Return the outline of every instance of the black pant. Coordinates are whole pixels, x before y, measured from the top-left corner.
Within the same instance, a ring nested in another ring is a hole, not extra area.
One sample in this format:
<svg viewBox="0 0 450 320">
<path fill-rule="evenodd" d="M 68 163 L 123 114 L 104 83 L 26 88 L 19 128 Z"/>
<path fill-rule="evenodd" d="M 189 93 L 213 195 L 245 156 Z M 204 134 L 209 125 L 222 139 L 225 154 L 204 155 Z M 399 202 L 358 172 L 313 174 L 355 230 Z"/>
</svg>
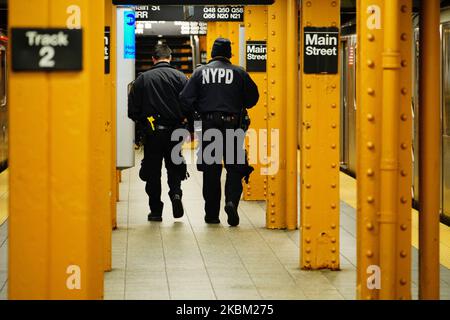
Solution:
<svg viewBox="0 0 450 320">
<path fill-rule="evenodd" d="M 175 164 L 172 160 L 171 154 L 173 149 L 179 142 L 177 141 L 171 141 L 171 137 L 173 130 L 155 130 L 147 133 L 145 138 L 144 151 L 144 159 L 142 164 L 145 177 L 146 175 L 146 192 L 149 197 L 149 204 L 151 212 L 156 215 L 162 214 L 163 204 L 161 201 L 161 181 L 162 161 L 164 160 L 168 178 L 168 184 L 170 189 L 169 194 L 172 200 L 173 195 L 178 195 L 182 196 L 181 181 L 186 177 L 182 177 L 183 165 Z"/>
<path fill-rule="evenodd" d="M 212 120 L 203 120 L 202 125 L 203 137 L 199 151 L 199 158 L 198 169 L 203 172 L 203 195 L 205 202 L 205 209 L 206 217 L 211 219 L 219 217 L 221 198 L 221 177 L 223 166 L 222 159 L 227 172 L 225 188 L 225 199 L 226 203 L 233 202 L 237 208 L 243 191 L 242 181 L 245 176 L 250 174 L 245 150 L 244 147 L 243 131 L 240 139 L 227 137 L 226 133 L 227 129 L 236 132 L 236 124 Z M 211 148 L 207 148 L 215 141 L 205 141 L 205 134 L 209 129 L 214 129 L 222 134 L 223 140 L 223 148 L 219 150 L 219 155 L 214 163 L 207 163 L 205 156 L 210 153 Z M 227 158 L 227 149 L 234 151 L 234 157 Z"/>
</svg>

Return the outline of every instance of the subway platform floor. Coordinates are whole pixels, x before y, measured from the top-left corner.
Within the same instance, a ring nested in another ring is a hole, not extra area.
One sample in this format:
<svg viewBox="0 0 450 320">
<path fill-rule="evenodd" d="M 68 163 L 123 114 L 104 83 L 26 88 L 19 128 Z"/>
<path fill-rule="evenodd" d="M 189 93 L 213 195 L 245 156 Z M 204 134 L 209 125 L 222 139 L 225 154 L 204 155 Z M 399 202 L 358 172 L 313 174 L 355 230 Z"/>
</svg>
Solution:
<svg viewBox="0 0 450 320">
<path fill-rule="evenodd" d="M 197 172 L 195 165 L 189 165 L 191 178 L 183 183 L 185 215 L 182 219 L 175 220 L 171 213 L 171 205 L 167 195 L 165 171 L 163 175 L 163 200 L 166 204 L 163 223 L 147 223 L 148 205 L 143 182 L 138 179 L 138 167 L 123 172 L 118 209 L 118 229 L 113 232 L 113 270 L 105 274 L 105 299 L 117 300 L 128 299 L 185 299 L 189 300 L 200 299 L 240 300 L 255 299 L 355 299 L 356 275 L 356 216 L 354 206 L 354 186 L 343 174 L 341 178 L 341 195 L 347 202 L 341 201 L 341 271 L 303 271 L 298 268 L 299 250 L 299 231 L 265 230 L 265 202 L 242 202 L 240 207 L 241 225 L 237 228 L 228 227 L 225 213 L 221 212 L 222 225 L 208 226 L 203 221 L 203 201 L 201 191 L 201 173 Z M 8 238 L 6 222 L 0 224 L 0 300 L 7 299 Z M 441 299 L 450 301 L 450 270 L 441 265 Z M 415 300 L 418 296 L 418 251 L 412 246 L 413 265 L 412 270 L 413 278 L 412 293 Z M 445 243 L 441 243 L 443 258 L 449 253 Z M 442 230 L 448 233 L 449 227 L 441 226 Z M 137 154 L 136 163 L 140 163 L 141 155 Z M 413 243 L 417 236 L 413 230 Z M 193 155 L 188 152 L 187 159 Z M 441 238 L 446 241 L 447 236 Z"/>
<path fill-rule="evenodd" d="M 341 271 L 304 271 L 299 269 L 299 231 L 265 230 L 265 202 L 242 202 L 240 208 L 241 222 L 239 228 L 230 228 L 226 221 L 226 215 L 222 208 L 220 225 L 206 225 L 203 220 L 202 177 L 193 164 L 188 166 L 191 179 L 183 182 L 185 215 L 182 219 L 175 220 L 172 215 L 165 174 L 163 170 L 163 201 L 165 205 L 162 223 L 147 222 L 148 199 L 144 189 L 145 184 L 138 178 L 138 167 L 123 172 L 118 207 L 118 229 L 113 232 L 113 270 L 105 275 L 105 299 L 120 300 L 125 299 L 190 300 L 203 299 L 236 300 L 281 299 L 292 300 L 315 299 L 356 299 L 356 218 L 355 209 L 341 201 Z M 450 300 L 450 270 L 441 265 L 441 299 Z M 412 246 L 413 260 L 413 298 L 417 300 L 418 252 Z M 192 159 L 192 153 L 186 152 L 187 160 Z M 140 163 L 141 155 L 137 154 L 136 164 Z"/>
</svg>

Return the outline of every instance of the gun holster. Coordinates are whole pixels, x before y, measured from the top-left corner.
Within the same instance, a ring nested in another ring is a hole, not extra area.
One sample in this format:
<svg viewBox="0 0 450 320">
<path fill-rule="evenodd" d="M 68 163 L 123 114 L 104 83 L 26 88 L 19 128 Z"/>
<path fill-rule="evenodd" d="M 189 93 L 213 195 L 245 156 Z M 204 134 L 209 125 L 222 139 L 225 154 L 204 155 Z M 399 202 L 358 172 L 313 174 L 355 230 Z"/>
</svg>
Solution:
<svg viewBox="0 0 450 320">
<path fill-rule="evenodd" d="M 251 124 L 251 120 L 249 115 L 247 109 L 243 109 L 243 110 L 240 117 L 240 123 L 239 128 L 240 128 L 246 132 L 247 132 Z"/>
</svg>

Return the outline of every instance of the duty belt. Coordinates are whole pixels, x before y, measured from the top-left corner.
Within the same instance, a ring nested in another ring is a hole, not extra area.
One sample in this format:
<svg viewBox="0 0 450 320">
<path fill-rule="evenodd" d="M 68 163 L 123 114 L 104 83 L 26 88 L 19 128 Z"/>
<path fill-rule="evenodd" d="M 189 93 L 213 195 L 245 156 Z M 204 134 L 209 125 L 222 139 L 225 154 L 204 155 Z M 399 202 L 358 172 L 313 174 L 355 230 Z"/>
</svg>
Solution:
<svg viewBox="0 0 450 320">
<path fill-rule="evenodd" d="M 176 126 L 167 126 L 155 124 L 154 127 L 155 125 L 155 130 L 171 130 L 176 128 Z"/>
<path fill-rule="evenodd" d="M 206 113 L 202 115 L 202 119 L 207 120 L 222 120 L 226 122 L 235 122 L 238 120 L 238 116 L 233 114 L 228 114 L 220 112 L 214 112 L 212 113 Z"/>
</svg>

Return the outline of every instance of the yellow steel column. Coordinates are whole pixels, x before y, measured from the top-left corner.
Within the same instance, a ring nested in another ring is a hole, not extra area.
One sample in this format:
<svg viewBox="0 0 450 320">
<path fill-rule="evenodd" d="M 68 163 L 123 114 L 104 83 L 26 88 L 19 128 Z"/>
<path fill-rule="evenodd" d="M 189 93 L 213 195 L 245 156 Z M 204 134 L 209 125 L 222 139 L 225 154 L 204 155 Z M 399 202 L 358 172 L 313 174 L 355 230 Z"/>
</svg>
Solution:
<svg viewBox="0 0 450 320">
<path fill-rule="evenodd" d="M 17 73 L 9 72 L 9 143 L 10 190 L 9 209 L 9 269 L 8 283 L 9 299 L 44 299 L 49 297 L 50 293 L 49 281 L 50 259 L 50 238 L 51 226 L 48 222 L 51 216 L 51 211 L 50 197 L 46 194 L 50 187 L 49 136 L 48 132 L 50 113 L 49 104 L 51 99 L 48 84 L 48 76 L 44 73 Z M 19 1 L 10 1 L 8 5 L 9 27 L 23 27 L 32 25 L 36 27 L 49 27 L 49 0 L 34 0 L 25 2 Z M 11 66 L 10 54 L 8 66 Z M 26 15 L 27 11 L 33 14 Z"/>
<path fill-rule="evenodd" d="M 389 0 L 384 3 L 385 22 L 384 37 L 384 47 L 382 64 L 383 68 L 383 89 L 382 98 L 381 131 L 380 187 L 383 192 L 380 201 L 380 212 L 379 216 L 380 230 L 380 265 L 382 273 L 380 297 L 383 299 L 395 299 L 396 276 L 395 278 L 396 246 L 397 198 L 398 170 L 399 166 L 398 161 L 399 123 L 400 86 L 399 82 L 400 76 L 400 36 L 399 0 Z"/>
<path fill-rule="evenodd" d="M 410 251 L 411 241 L 411 174 L 412 170 L 411 145 L 412 116 L 411 111 L 411 16 L 412 4 L 410 0 L 388 1 L 373 1 L 359 0 L 358 5 L 358 90 L 357 140 L 358 160 L 358 247 L 357 294 L 360 299 L 410 299 L 411 265 Z"/>
<path fill-rule="evenodd" d="M 239 33 L 240 23 L 238 22 L 228 22 L 228 34 L 227 38 L 229 38 L 231 42 L 232 46 L 232 55 L 231 62 L 236 65 L 239 65 Z"/>
<path fill-rule="evenodd" d="M 116 6 L 112 6 L 111 30 L 111 48 L 110 52 L 111 74 L 111 81 L 112 85 L 111 92 L 111 151 L 111 168 L 110 166 L 112 198 L 111 199 L 111 212 L 112 228 L 117 229 L 117 203 L 119 200 L 119 192 L 118 188 L 119 184 L 116 163 L 117 165 L 117 155 L 116 151 L 117 145 L 117 136 L 116 129 L 117 125 L 116 120 L 116 87 L 117 89 L 116 80 L 116 76 L 117 68 L 116 64 L 117 44 L 116 38 L 117 32 Z"/>
<path fill-rule="evenodd" d="M 259 200 L 266 200 L 268 187 L 267 182 L 268 177 L 262 174 L 262 168 L 261 159 L 263 162 L 267 161 L 267 139 L 264 146 L 261 142 L 256 145 L 250 145 L 251 142 L 254 143 L 259 140 L 259 134 L 263 134 L 266 140 L 268 134 L 264 134 L 267 130 L 267 105 L 267 73 L 255 72 L 249 72 L 252 78 L 258 86 L 260 97 L 258 104 L 248 112 L 251 118 L 251 129 L 249 132 L 249 140 L 247 140 L 247 146 L 252 164 L 255 169 L 252 175 L 248 185 L 244 185 L 244 200 L 250 201 Z M 267 41 L 267 6 L 247 6 L 245 10 L 245 37 L 246 41 Z"/>
<path fill-rule="evenodd" d="M 207 27 L 207 59 L 208 61 L 211 60 L 211 52 L 214 42 L 218 36 L 217 31 L 217 22 L 208 22 Z"/>
<path fill-rule="evenodd" d="M 240 23 L 236 22 L 208 22 L 208 28 L 207 37 L 208 59 L 210 59 L 211 50 L 215 40 L 219 37 L 226 38 L 230 40 L 232 45 L 232 58 L 230 59 L 233 64 L 238 65 L 239 63 L 239 31 Z"/>
<path fill-rule="evenodd" d="M 44 74 L 10 73 L 11 169 L 9 280 L 9 299 L 100 299 L 103 295 L 103 243 L 104 236 L 102 219 L 107 209 L 107 191 L 103 171 L 99 168 L 104 162 L 103 150 L 94 136 L 104 132 L 103 69 L 104 2 L 72 0 L 32 0 L 25 3 L 19 1 L 9 2 L 10 27 L 66 27 L 69 16 L 80 12 L 83 32 L 83 72 L 67 72 Z"/>
<path fill-rule="evenodd" d="M 380 192 L 381 191 L 379 220 L 380 228 L 380 237 L 381 299 L 408 299 L 410 295 L 410 270 L 409 266 L 410 236 L 411 186 L 412 180 L 401 178 L 401 172 L 411 172 L 412 168 L 411 157 L 411 110 L 410 106 L 411 92 L 411 82 L 410 55 L 412 29 L 411 24 L 411 1 L 391 0 L 384 3 L 385 18 L 383 64 L 383 83 L 381 125 Z"/>
<path fill-rule="evenodd" d="M 287 0 L 286 39 L 287 44 L 286 53 L 286 69 L 287 73 L 286 88 L 287 103 L 286 108 L 286 177 L 286 225 L 289 230 L 293 230 L 297 229 L 298 221 L 298 207 L 297 203 L 298 189 L 298 174 L 297 169 L 298 163 L 297 159 L 298 153 L 298 109 L 299 105 L 298 100 L 298 69 L 299 65 L 298 60 L 299 59 L 298 50 L 299 43 L 298 42 L 298 11 L 297 0 Z"/>
<path fill-rule="evenodd" d="M 411 106 L 412 88 L 412 58 L 411 49 L 413 44 L 412 10 L 413 5 L 411 0 L 400 0 L 399 5 L 396 9 L 399 14 L 399 33 L 396 38 L 400 38 L 400 78 L 399 82 L 400 88 L 400 104 L 397 117 L 399 132 L 399 141 L 397 144 L 398 153 L 399 169 L 396 173 L 398 177 L 398 181 L 397 186 L 398 190 L 397 205 L 396 241 L 395 254 L 397 282 L 396 283 L 396 299 L 411 299 L 411 225 L 412 193 L 411 193 L 413 165 L 411 152 L 412 148 L 412 110 Z M 380 193 L 385 192 L 381 188 Z"/>
<path fill-rule="evenodd" d="M 286 26 L 287 13 L 286 6 L 286 1 L 276 0 L 274 4 L 268 7 L 268 26 L 267 59 L 268 95 L 268 163 L 269 171 L 273 171 L 268 177 L 268 190 L 266 220 L 266 224 L 269 229 L 283 229 L 287 228 L 286 221 L 286 139 L 286 108 L 287 104 L 286 87 L 286 76 L 287 72 L 286 67 L 286 49 L 287 51 Z"/>
<path fill-rule="evenodd" d="M 377 299 L 379 294 L 379 287 L 368 286 L 368 279 L 379 265 L 379 230 L 377 220 L 380 196 L 379 181 L 380 128 L 379 121 L 381 113 L 382 73 L 383 32 L 381 22 L 382 9 L 384 0 L 357 0 L 357 29 L 358 40 L 357 61 L 358 65 L 357 72 L 357 99 L 358 103 L 357 114 L 357 227 L 357 298 L 362 299 Z"/>
<path fill-rule="evenodd" d="M 106 121 L 105 126 L 105 140 L 101 142 L 104 143 L 106 161 L 105 166 L 102 170 L 106 170 L 105 175 L 108 193 L 108 205 L 107 203 L 108 210 L 105 214 L 105 251 L 104 249 L 105 257 L 105 271 L 111 271 L 112 267 L 112 246 L 111 235 L 113 224 L 111 217 L 115 212 L 115 200 L 112 196 L 113 194 L 112 190 L 115 188 L 112 184 L 112 173 L 111 169 L 113 164 L 112 149 L 112 145 L 111 141 L 113 140 L 112 125 L 112 107 L 111 109 L 112 101 L 111 102 L 112 94 L 112 86 L 111 71 L 109 74 L 105 74 L 104 81 L 104 108 Z M 105 27 L 108 27 L 111 31 L 112 13 L 112 4 L 110 0 L 104 0 L 105 6 Z M 109 44 L 110 49 L 108 55 L 111 59 L 111 50 L 110 35 Z"/>
<path fill-rule="evenodd" d="M 302 94 L 301 102 L 302 118 L 301 165 L 301 247 L 300 264 L 303 269 L 319 269 L 328 268 L 334 270 L 339 269 L 339 207 L 340 203 L 339 190 L 339 164 L 340 82 L 340 74 L 312 75 L 303 73 L 301 86 Z M 313 1 L 308 0 L 302 2 L 302 35 L 300 39 L 304 39 L 304 27 L 335 27 L 340 28 L 340 1 L 317 0 Z M 302 48 L 302 62 L 304 52 Z"/>
<path fill-rule="evenodd" d="M 440 85 L 440 72 L 439 68 L 440 54 L 440 35 L 439 31 L 440 19 L 440 1 L 435 0 L 421 1 L 420 30 L 420 117 L 420 176 L 419 186 L 420 190 L 419 242 L 419 293 L 420 299 L 439 299 L 440 292 L 439 287 L 439 214 L 440 161 L 439 157 L 440 153 Z"/>
</svg>

